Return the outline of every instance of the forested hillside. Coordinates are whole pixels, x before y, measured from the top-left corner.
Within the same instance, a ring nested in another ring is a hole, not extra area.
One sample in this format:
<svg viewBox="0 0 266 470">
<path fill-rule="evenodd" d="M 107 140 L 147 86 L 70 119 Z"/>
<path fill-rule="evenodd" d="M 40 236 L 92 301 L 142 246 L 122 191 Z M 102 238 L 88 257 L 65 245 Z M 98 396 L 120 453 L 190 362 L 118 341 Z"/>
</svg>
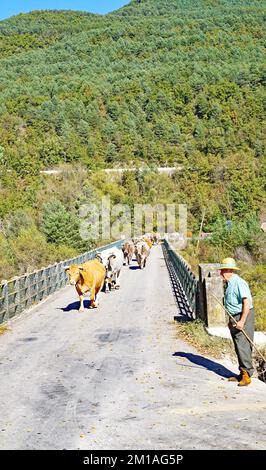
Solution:
<svg viewBox="0 0 266 470">
<path fill-rule="evenodd" d="M 124 164 L 136 159 L 163 164 L 182 162 L 199 155 L 214 159 L 216 164 L 238 152 L 246 159 L 262 158 L 265 133 L 262 125 L 264 113 L 263 105 L 265 78 L 265 22 L 266 8 L 264 2 L 244 1 L 141 0 L 133 2 L 117 12 L 104 17 L 70 12 L 36 12 L 20 15 L 0 23 L 1 45 L 0 109 L 1 129 L 0 139 L 4 152 L 3 161 L 21 175 L 37 172 L 41 168 L 63 162 L 81 161 L 91 168 L 115 164 Z"/>
<path fill-rule="evenodd" d="M 6 277 L 87 248 L 77 235 L 79 202 L 97 201 L 104 194 L 110 194 L 113 202 L 170 202 L 188 204 L 190 229 L 197 232 L 204 207 L 207 211 L 203 229 L 217 233 L 216 243 L 233 249 L 239 244 L 261 257 L 261 244 L 250 241 L 251 233 L 257 235 L 259 220 L 265 216 L 265 186 L 266 168 L 265 145 L 265 107 L 266 99 L 265 34 L 266 4 L 262 1 L 233 0 L 134 0 L 120 10 L 104 16 L 68 11 L 38 11 L 13 17 L 0 23 L 0 216 L 1 220 L 0 245 L 3 255 L 0 277 Z M 183 170 L 170 179 L 148 171 L 144 175 L 126 175 L 122 183 L 111 182 L 102 175 L 86 174 L 87 170 L 144 164 L 154 166 L 182 165 Z M 65 172 L 55 180 L 40 176 L 40 170 L 63 165 L 72 176 L 64 178 Z M 227 219 L 234 220 L 235 236 L 228 240 L 225 223 Z"/>
</svg>

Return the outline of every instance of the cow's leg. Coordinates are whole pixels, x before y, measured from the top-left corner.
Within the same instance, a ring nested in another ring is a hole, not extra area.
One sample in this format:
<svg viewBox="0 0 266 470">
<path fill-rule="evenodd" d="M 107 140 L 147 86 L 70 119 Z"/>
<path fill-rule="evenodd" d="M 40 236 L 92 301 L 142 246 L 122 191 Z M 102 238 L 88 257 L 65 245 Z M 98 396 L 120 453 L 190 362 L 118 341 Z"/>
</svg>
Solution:
<svg viewBox="0 0 266 470">
<path fill-rule="evenodd" d="M 104 283 L 105 283 L 105 280 L 103 280 L 101 284 L 99 289 L 96 288 L 95 301 L 96 306 L 98 307 L 99 305 L 99 300 L 100 292 L 102 291 Z"/>
<path fill-rule="evenodd" d="M 105 286 L 105 293 L 109 293 L 111 290 L 111 286 L 110 286 L 108 278 L 106 277 L 103 283 Z"/>
<path fill-rule="evenodd" d="M 96 308 L 97 306 L 95 300 L 95 287 L 92 287 L 90 293 L 90 307 L 92 308 Z"/>
<path fill-rule="evenodd" d="M 120 274 L 121 270 L 119 270 L 116 274 L 116 279 L 115 288 L 118 289 L 120 288 L 120 281 L 119 283 Z"/>
<path fill-rule="evenodd" d="M 146 257 L 144 260 L 144 267 L 146 267 Z"/>
<path fill-rule="evenodd" d="M 80 302 L 80 306 L 79 311 L 84 311 L 84 300 L 82 299 L 84 299 L 83 295 L 81 295 L 79 296 Z"/>
<path fill-rule="evenodd" d="M 79 296 L 80 302 L 80 306 L 79 311 L 84 311 L 84 303 L 83 299 L 84 299 L 83 295 L 80 289 L 76 287 L 77 292 Z"/>
<path fill-rule="evenodd" d="M 113 277 L 112 272 L 108 278 L 108 282 L 109 290 L 111 293 L 113 282 Z"/>
<path fill-rule="evenodd" d="M 96 289 L 95 297 L 95 301 L 94 304 L 95 302 L 95 307 L 98 307 L 99 305 L 99 291 L 101 291 Z"/>
</svg>

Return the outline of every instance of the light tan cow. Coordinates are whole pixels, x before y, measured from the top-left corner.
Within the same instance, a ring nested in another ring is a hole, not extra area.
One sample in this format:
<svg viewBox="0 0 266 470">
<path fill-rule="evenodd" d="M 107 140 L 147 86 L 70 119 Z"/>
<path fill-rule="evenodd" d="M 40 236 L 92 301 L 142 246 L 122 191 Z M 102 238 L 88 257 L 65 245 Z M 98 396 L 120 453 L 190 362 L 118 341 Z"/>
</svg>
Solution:
<svg viewBox="0 0 266 470">
<path fill-rule="evenodd" d="M 149 247 L 149 249 L 151 249 L 153 244 L 153 243 L 150 238 L 149 238 L 145 236 L 143 236 L 143 240 L 146 242 Z"/>
<path fill-rule="evenodd" d="M 146 266 L 146 262 L 148 255 L 149 257 L 150 250 L 149 245 L 144 241 L 140 241 L 136 243 L 135 248 L 135 253 L 137 262 L 141 270 L 142 269 Z"/>
<path fill-rule="evenodd" d="M 125 264 L 127 263 L 129 266 L 131 262 L 133 257 L 135 248 L 132 240 L 128 240 L 126 241 L 125 241 L 122 247 L 122 252 L 123 250 Z"/>
<path fill-rule="evenodd" d="M 90 292 L 90 308 L 96 308 L 99 303 L 98 299 L 98 295 L 102 288 L 104 284 L 106 273 L 106 269 L 99 261 L 95 259 L 87 262 L 80 265 L 72 265 L 65 268 L 65 270 L 69 277 L 70 284 L 75 286 L 80 299 L 80 306 L 79 310 L 82 311 L 84 310 L 84 306 L 83 297 L 86 293 Z"/>
</svg>

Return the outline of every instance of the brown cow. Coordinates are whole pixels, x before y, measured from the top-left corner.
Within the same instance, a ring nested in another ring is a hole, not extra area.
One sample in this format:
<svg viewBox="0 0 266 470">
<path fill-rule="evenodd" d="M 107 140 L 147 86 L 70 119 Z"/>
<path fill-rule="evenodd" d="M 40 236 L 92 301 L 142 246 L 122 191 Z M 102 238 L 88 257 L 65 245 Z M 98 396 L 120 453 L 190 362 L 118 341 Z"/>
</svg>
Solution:
<svg viewBox="0 0 266 470">
<path fill-rule="evenodd" d="M 153 243 L 157 245 L 159 243 L 160 239 L 160 233 L 156 232 L 153 232 Z"/>
<path fill-rule="evenodd" d="M 134 254 L 134 248 L 135 250 L 134 244 L 132 240 L 129 240 L 125 242 L 122 247 L 122 252 L 123 250 L 125 265 L 127 261 L 128 266 L 131 262 Z"/>
<path fill-rule="evenodd" d="M 97 298 L 98 294 L 101 290 L 104 284 L 106 273 L 106 269 L 99 261 L 95 259 L 87 262 L 80 265 L 72 265 L 65 268 L 65 270 L 69 277 L 70 284 L 75 286 L 80 299 L 80 306 L 79 310 L 82 311 L 84 310 L 83 296 L 90 291 L 90 308 L 96 308 L 99 303 Z"/>
<path fill-rule="evenodd" d="M 137 262 L 140 268 L 141 269 L 145 267 L 147 258 L 150 252 L 150 249 L 148 245 L 145 241 L 140 241 L 136 243 L 135 248 L 135 253 Z"/>
<path fill-rule="evenodd" d="M 143 239 L 147 244 L 150 250 L 151 248 L 153 244 L 153 243 L 150 238 L 146 237 L 148 236 L 143 236 Z"/>
</svg>

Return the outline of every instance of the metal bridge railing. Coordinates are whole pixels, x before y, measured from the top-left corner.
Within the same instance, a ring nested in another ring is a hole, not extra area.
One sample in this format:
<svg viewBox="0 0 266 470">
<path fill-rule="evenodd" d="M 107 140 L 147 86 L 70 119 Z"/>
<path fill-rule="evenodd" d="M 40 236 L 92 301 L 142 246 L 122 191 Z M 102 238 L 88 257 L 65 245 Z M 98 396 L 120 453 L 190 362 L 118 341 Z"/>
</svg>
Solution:
<svg viewBox="0 0 266 470">
<path fill-rule="evenodd" d="M 171 262 L 174 270 L 185 294 L 190 308 L 196 318 L 198 308 L 197 304 L 198 294 L 198 281 L 188 265 L 182 256 L 176 253 L 176 252 L 166 239 L 164 240 L 164 244 Z"/>
<path fill-rule="evenodd" d="M 94 258 L 96 253 L 105 249 L 117 246 L 120 247 L 124 241 L 120 240 L 84 253 L 74 258 L 63 261 L 19 277 L 15 277 L 8 281 L 2 281 L 0 284 L 0 324 L 3 323 L 32 306 L 66 285 L 68 278 L 64 268 L 69 265 L 74 264 L 81 264 L 89 260 Z"/>
</svg>

